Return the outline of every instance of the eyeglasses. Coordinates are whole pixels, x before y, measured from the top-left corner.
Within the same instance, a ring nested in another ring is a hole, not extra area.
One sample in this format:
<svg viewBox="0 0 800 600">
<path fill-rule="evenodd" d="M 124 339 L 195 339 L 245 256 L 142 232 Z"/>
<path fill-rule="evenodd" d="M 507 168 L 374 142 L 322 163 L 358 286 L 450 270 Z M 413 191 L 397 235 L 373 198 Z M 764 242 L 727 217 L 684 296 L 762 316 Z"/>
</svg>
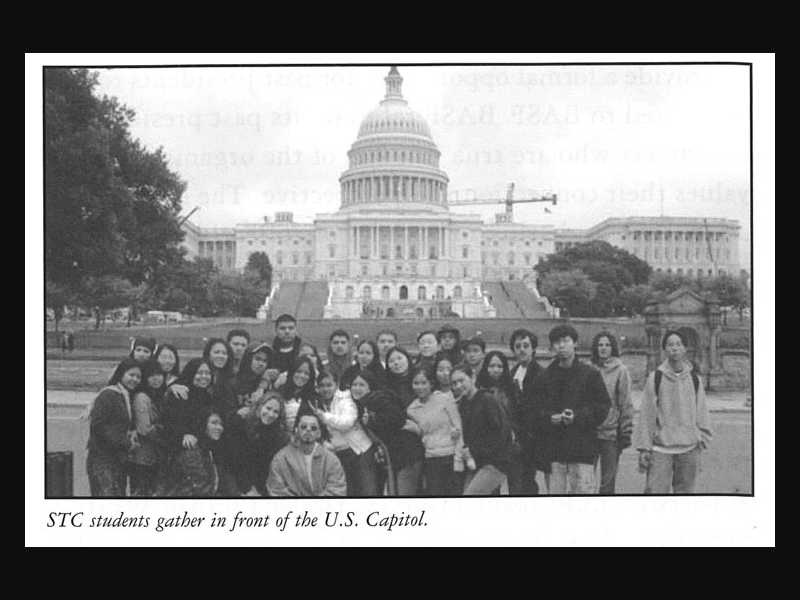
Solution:
<svg viewBox="0 0 800 600">
<path fill-rule="evenodd" d="M 299 425 L 299 429 L 302 430 L 318 431 L 320 428 L 316 425 L 301 425 L 303 424 Z"/>
</svg>

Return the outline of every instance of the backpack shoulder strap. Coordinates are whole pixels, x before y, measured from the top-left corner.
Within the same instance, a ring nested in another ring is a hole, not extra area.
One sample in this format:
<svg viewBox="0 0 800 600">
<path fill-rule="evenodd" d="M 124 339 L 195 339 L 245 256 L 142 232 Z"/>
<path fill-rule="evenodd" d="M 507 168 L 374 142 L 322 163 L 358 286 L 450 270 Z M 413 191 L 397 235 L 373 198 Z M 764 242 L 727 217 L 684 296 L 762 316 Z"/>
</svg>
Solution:
<svg viewBox="0 0 800 600">
<path fill-rule="evenodd" d="M 656 401 L 657 406 L 659 402 L 659 390 L 661 382 L 663 376 L 663 372 L 656 368 L 654 378 L 654 382 Z"/>
<path fill-rule="evenodd" d="M 693 370 L 692 369 L 691 376 L 693 383 L 696 396 L 697 399 L 697 396 L 698 392 L 700 383 L 698 374 Z"/>
</svg>

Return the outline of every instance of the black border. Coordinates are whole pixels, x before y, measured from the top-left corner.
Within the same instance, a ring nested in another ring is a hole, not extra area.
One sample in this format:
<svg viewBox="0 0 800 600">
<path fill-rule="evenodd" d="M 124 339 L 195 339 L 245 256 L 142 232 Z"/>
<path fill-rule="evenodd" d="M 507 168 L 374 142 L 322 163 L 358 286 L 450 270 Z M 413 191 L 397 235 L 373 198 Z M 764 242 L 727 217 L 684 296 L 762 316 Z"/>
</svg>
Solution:
<svg viewBox="0 0 800 600">
<path fill-rule="evenodd" d="M 755 410 L 752 404 L 754 397 L 754 346 L 755 312 L 753 300 L 754 267 L 753 168 L 753 63 L 734 61 L 691 61 L 575 62 L 412 62 L 391 61 L 370 63 L 263 63 L 197 64 L 109 65 L 42 65 L 42 128 L 43 234 L 46 230 L 46 172 L 45 88 L 45 70 L 78 68 L 95 69 L 157 69 L 202 68 L 269 68 L 292 67 L 321 67 L 325 68 L 352 67 L 426 66 L 433 67 L 456 66 L 518 66 L 522 67 L 535 66 L 709 66 L 747 66 L 749 70 L 749 139 L 750 159 L 749 163 L 750 203 L 750 307 L 751 313 L 750 336 L 750 371 L 751 493 L 655 494 L 615 494 L 611 496 L 599 496 L 595 494 L 556 494 L 501 496 L 456 496 L 452 497 L 432 496 L 347 496 L 339 498 L 317 497 L 291 498 L 266 498 L 272 500 L 370 500 L 403 501 L 407 499 L 456 500 L 468 498 L 576 498 L 653 497 L 658 498 L 755 497 Z M 89 496 L 51 497 L 47 495 L 46 468 L 47 452 L 47 343 L 43 344 L 44 371 L 44 467 L 42 475 L 44 486 L 44 500 L 139 500 L 152 501 L 175 500 L 263 500 L 263 497 L 237 496 L 207 497 L 166 497 L 136 498 L 125 496 L 93 497 Z M 45 285 L 46 234 L 43 238 L 42 280 Z M 46 342 L 47 327 L 45 321 L 43 331 Z"/>
</svg>

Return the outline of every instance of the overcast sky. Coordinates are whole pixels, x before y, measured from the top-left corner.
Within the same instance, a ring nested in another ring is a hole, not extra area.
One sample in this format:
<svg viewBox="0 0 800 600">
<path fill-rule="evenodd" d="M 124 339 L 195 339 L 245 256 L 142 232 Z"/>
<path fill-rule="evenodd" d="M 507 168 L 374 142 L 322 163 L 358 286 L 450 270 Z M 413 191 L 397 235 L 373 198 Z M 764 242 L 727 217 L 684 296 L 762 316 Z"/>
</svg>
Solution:
<svg viewBox="0 0 800 600">
<path fill-rule="evenodd" d="M 746 66 L 586 66 L 401 67 L 404 98 L 427 120 L 442 155 L 440 166 L 450 177 L 450 195 L 502 198 L 509 182 L 516 182 L 516 198 L 545 193 L 558 193 L 558 205 L 546 214 L 542 204 L 515 205 L 515 219 L 522 222 L 583 229 L 609 217 L 666 215 L 733 218 L 741 222 L 741 266 L 749 268 L 749 80 Z M 137 113 L 131 133 L 152 149 L 162 145 L 173 169 L 189 184 L 183 200 L 184 212 L 200 207 L 191 220 L 201 226 L 232 226 L 238 223 L 257 222 L 277 211 L 294 211 L 296 221 L 311 222 L 316 213 L 335 212 L 340 204 L 338 177 L 347 167 L 347 150 L 355 140 L 361 121 L 384 97 L 387 66 L 371 67 L 277 67 L 101 70 L 99 92 L 115 96 Z M 480 207 L 456 207 L 454 211 L 480 213 L 489 222 L 502 205 Z"/>
</svg>

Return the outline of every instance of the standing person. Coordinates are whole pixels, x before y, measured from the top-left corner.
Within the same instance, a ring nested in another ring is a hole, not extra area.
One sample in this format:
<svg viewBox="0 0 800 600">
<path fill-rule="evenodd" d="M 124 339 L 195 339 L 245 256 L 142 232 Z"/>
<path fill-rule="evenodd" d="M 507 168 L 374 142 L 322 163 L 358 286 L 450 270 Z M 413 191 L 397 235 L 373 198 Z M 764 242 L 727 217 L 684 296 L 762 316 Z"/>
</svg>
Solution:
<svg viewBox="0 0 800 600">
<path fill-rule="evenodd" d="M 404 411 L 414 398 L 410 375 L 411 369 L 411 358 L 405 350 L 399 347 L 395 347 L 387 353 L 387 374 L 386 376 L 387 388 L 400 398 L 403 403 L 403 409 Z"/>
<path fill-rule="evenodd" d="M 317 376 L 323 371 L 324 367 L 317 348 L 312 344 L 304 342 L 300 346 L 298 352 L 298 357 L 306 356 L 310 357 L 314 366 L 314 379 L 316 380 Z"/>
<path fill-rule="evenodd" d="M 232 353 L 231 374 L 235 376 L 238 372 L 246 350 L 250 342 L 250 333 L 243 329 L 235 329 L 228 332 L 226 339 Z"/>
<path fill-rule="evenodd" d="M 126 495 L 128 453 L 137 448 L 139 444 L 133 424 L 131 401 L 130 396 L 141 382 L 141 364 L 133 358 L 127 358 L 118 364 L 107 386 L 96 397 L 89 409 L 89 438 L 87 446 L 88 451 L 86 465 L 90 486 L 90 492 L 92 497 L 121 497 Z"/>
<path fill-rule="evenodd" d="M 522 446 L 520 441 L 523 428 L 521 422 L 522 417 L 519 405 L 519 394 L 511 376 L 506 356 L 500 351 L 490 351 L 484 358 L 482 368 L 477 377 L 476 385 L 480 389 L 494 395 L 506 412 L 511 425 L 512 435 L 512 452 L 507 474 L 508 478 L 508 495 L 523 495 L 523 467 Z"/>
<path fill-rule="evenodd" d="M 189 447 L 182 447 L 171 464 L 168 478 L 163 489 L 159 489 L 159 495 L 174 497 L 233 497 L 241 495 L 232 476 L 229 465 L 222 456 L 221 446 L 225 430 L 224 417 L 210 407 L 203 411 L 200 417 L 201 429 L 198 433 L 197 443 Z"/>
<path fill-rule="evenodd" d="M 180 372 L 180 362 L 178 352 L 175 346 L 167 343 L 163 343 L 158 345 L 153 357 L 159 364 L 165 376 L 165 386 L 170 386 L 178 379 Z"/>
<path fill-rule="evenodd" d="M 630 447 L 633 428 L 633 406 L 631 396 L 631 376 L 620 358 L 618 342 L 613 334 L 603 330 L 592 339 L 592 364 L 600 370 L 611 400 L 611 406 L 608 415 L 598 429 L 600 478 L 599 479 L 599 495 L 613 495 L 615 491 L 615 481 L 620 454 L 626 448 Z"/>
<path fill-rule="evenodd" d="M 60 344 L 62 354 L 62 358 L 64 357 L 66 352 L 68 349 L 68 335 L 67 331 L 65 331 L 61 333 Z"/>
<path fill-rule="evenodd" d="M 450 360 L 452 365 L 457 365 L 463 360 L 463 356 L 461 348 L 461 340 L 460 331 L 451 325 L 446 324 L 440 328 L 437 334 L 437 338 L 440 349 L 440 353 L 447 355 Z"/>
<path fill-rule="evenodd" d="M 332 332 L 329 338 L 329 343 L 327 353 L 327 361 L 326 370 L 334 376 L 338 384 L 341 380 L 344 373 L 353 363 L 351 352 L 351 344 L 350 335 L 341 328 Z"/>
<path fill-rule="evenodd" d="M 319 419 L 315 414 L 302 414 L 297 424 L 294 440 L 278 452 L 273 458 L 267 482 L 267 491 L 271 497 L 302 497 L 343 496 L 347 494 L 346 480 L 341 464 L 335 454 L 320 444 L 321 430 Z"/>
<path fill-rule="evenodd" d="M 349 391 L 337 390 L 334 378 L 330 373 L 323 372 L 318 379 L 317 390 L 321 405 L 313 411 L 330 433 L 332 447 L 344 468 L 349 496 L 378 496 L 379 468 L 375 455 L 377 447 L 360 422 L 358 409 Z"/>
<path fill-rule="evenodd" d="M 283 314 L 278 317 L 275 323 L 276 334 L 272 346 L 274 353 L 274 367 L 280 373 L 287 373 L 293 366 L 297 358 L 300 346 L 302 342 L 297 333 L 297 320 L 291 315 L 287 314 Z"/>
<path fill-rule="evenodd" d="M 289 378 L 280 390 L 284 403 L 285 427 L 287 431 L 294 431 L 296 418 L 303 403 L 307 403 L 313 399 L 315 394 L 314 368 L 312 359 L 306 356 L 297 358 L 289 373 Z"/>
<path fill-rule="evenodd" d="M 448 496 L 461 495 L 460 480 L 454 469 L 455 459 L 457 452 L 460 457 L 463 444 L 461 419 L 455 403 L 450 395 L 434 389 L 436 384 L 436 377 L 433 369 L 419 364 L 412 371 L 412 382 L 415 398 L 407 408 L 407 416 L 416 423 L 420 430 L 425 453 L 423 468 L 426 496 Z"/>
<path fill-rule="evenodd" d="M 690 362 L 686 360 L 686 340 L 679 331 L 667 331 L 662 340 L 662 348 L 666 353 L 666 360 L 648 377 L 641 406 L 639 422 L 635 431 L 635 441 L 639 454 L 639 469 L 647 474 L 645 493 L 652 494 L 683 493 L 694 493 L 701 452 L 707 448 L 712 438 L 712 433 L 703 383 Z"/>
<path fill-rule="evenodd" d="M 376 338 L 376 344 L 378 348 L 380 362 L 385 371 L 388 368 L 387 359 L 389 351 L 396 347 L 398 338 L 396 332 L 387 329 L 379 332 Z"/>
<path fill-rule="evenodd" d="M 212 338 L 207 341 L 202 355 L 212 367 L 212 376 L 211 393 L 217 410 L 226 418 L 238 409 L 236 395 L 234 390 L 233 363 L 233 353 L 227 342 L 221 338 Z"/>
<path fill-rule="evenodd" d="M 594 482 L 594 464 L 598 454 L 597 428 L 607 416 L 610 406 L 610 399 L 601 375 L 596 369 L 579 361 L 576 356 L 578 333 L 570 324 L 555 326 L 549 333 L 549 340 L 556 358 L 534 381 L 532 396 L 534 405 L 530 416 L 534 421 L 531 426 L 535 433 L 543 437 L 544 458 L 551 463 L 550 494 L 593 494 L 596 490 Z"/>
<path fill-rule="evenodd" d="M 255 392 L 262 392 L 270 387 L 271 382 L 266 375 L 272 355 L 272 350 L 266 342 L 247 349 L 241 361 L 239 371 L 235 378 L 234 389 L 239 407 L 249 405 L 263 394 Z"/>
<path fill-rule="evenodd" d="M 471 367 L 472 372 L 477 375 L 482 370 L 485 352 L 485 341 L 480 337 L 476 336 L 466 341 L 464 345 L 463 357 L 466 364 Z"/>
<path fill-rule="evenodd" d="M 414 366 L 420 365 L 428 367 L 432 367 L 437 353 L 439 349 L 436 333 L 432 331 L 423 331 L 417 336 L 418 351 L 419 353 Z"/>
<path fill-rule="evenodd" d="M 131 339 L 131 344 L 129 357 L 134 359 L 141 364 L 143 364 L 150 359 L 156 347 L 156 342 L 155 338 L 151 337 L 138 336 Z"/>
<path fill-rule="evenodd" d="M 168 452 L 172 457 L 182 448 L 190 448 L 196 445 L 203 427 L 202 420 L 202 415 L 213 408 L 214 402 L 210 391 L 212 379 L 212 367 L 205 358 L 196 358 L 188 361 L 175 385 L 169 388 L 164 398 L 163 423 L 168 446 Z M 179 385 L 186 390 L 179 393 L 175 389 Z"/>
<path fill-rule="evenodd" d="M 266 484 L 271 463 L 276 453 L 288 443 L 289 435 L 284 428 L 283 401 L 281 395 L 275 391 L 267 391 L 252 405 L 242 407 L 231 420 L 228 431 L 235 439 L 235 460 L 232 465 L 238 488 L 248 496 L 267 495 Z"/>
<path fill-rule="evenodd" d="M 528 417 L 533 408 L 533 401 L 531 397 L 534 379 L 542 372 L 542 368 L 535 359 L 538 338 L 534 333 L 526 329 L 518 329 L 512 332 L 509 344 L 517 362 L 511 371 L 511 377 L 515 385 L 519 400 L 519 440 L 522 451 L 521 493 L 527 495 L 538 495 L 539 491 L 536 479 L 537 470 L 543 471 L 546 485 L 549 478 L 550 466 L 548 462 L 538 460 L 537 444 L 538 440 L 534 433 L 528 426 L 531 421 Z"/>
<path fill-rule="evenodd" d="M 340 382 L 339 386 L 341 390 L 348 389 L 355 376 L 365 370 L 369 371 L 373 374 L 377 381 L 378 385 L 384 385 L 385 381 L 385 372 L 379 358 L 379 353 L 376 343 L 370 340 L 361 340 L 356 347 L 356 362 L 345 371 Z"/>
<path fill-rule="evenodd" d="M 437 355 L 433 364 L 433 370 L 435 374 L 435 389 L 449 396 L 452 401 L 453 398 L 450 388 L 450 377 L 454 364 L 450 358 L 449 355 L 440 351 Z"/>
<path fill-rule="evenodd" d="M 378 379 L 372 371 L 364 370 L 355 377 L 350 388 L 351 395 L 359 411 L 361 422 L 368 434 L 374 435 L 373 442 L 377 440 L 387 449 L 388 457 L 377 455 L 378 460 L 386 467 L 390 495 L 408 496 L 417 494 L 422 471 L 424 451 L 420 438 L 421 433 L 417 425 L 407 417 L 402 400 L 391 391 L 379 385 Z M 379 480 L 378 491 L 383 490 L 383 482 Z"/>
<path fill-rule="evenodd" d="M 506 483 L 512 457 L 512 431 L 507 412 L 493 393 L 475 388 L 474 381 L 476 377 L 469 365 L 462 364 L 456 366 L 451 373 L 451 388 L 457 400 L 464 430 L 464 445 L 474 463 L 474 475 L 468 473 L 463 495 L 492 495 Z"/>
<path fill-rule="evenodd" d="M 72 330 L 68 330 L 67 333 L 67 349 L 70 354 L 73 352 L 74 348 L 74 333 Z"/>
<path fill-rule="evenodd" d="M 161 366 L 154 357 L 142 366 L 142 381 L 133 396 L 133 422 L 137 435 L 139 446 L 130 453 L 130 480 L 131 496 L 148 497 L 153 495 L 156 489 L 157 477 L 166 460 L 166 441 L 163 434 L 163 426 L 161 422 L 162 400 L 165 390 L 165 375 Z"/>
</svg>

